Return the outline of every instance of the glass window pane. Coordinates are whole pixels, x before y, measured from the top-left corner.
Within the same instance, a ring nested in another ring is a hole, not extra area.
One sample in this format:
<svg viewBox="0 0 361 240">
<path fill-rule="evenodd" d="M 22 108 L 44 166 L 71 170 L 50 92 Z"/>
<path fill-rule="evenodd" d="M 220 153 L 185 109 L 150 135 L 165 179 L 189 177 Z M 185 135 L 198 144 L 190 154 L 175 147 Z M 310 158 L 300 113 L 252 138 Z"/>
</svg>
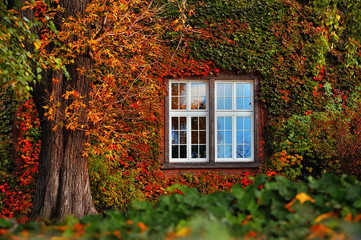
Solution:
<svg viewBox="0 0 361 240">
<path fill-rule="evenodd" d="M 185 145 L 181 145 L 180 148 L 180 158 L 187 158 L 187 146 Z"/>
<path fill-rule="evenodd" d="M 236 95 L 237 97 L 241 97 L 242 95 L 242 85 L 244 84 L 236 84 Z"/>
<path fill-rule="evenodd" d="M 199 130 L 206 130 L 206 117 L 199 117 Z"/>
<path fill-rule="evenodd" d="M 207 95 L 206 90 L 206 83 L 199 83 L 198 86 L 198 96 L 205 96 Z"/>
<path fill-rule="evenodd" d="M 224 109 L 231 110 L 232 108 L 232 98 L 231 97 L 227 97 L 225 98 Z"/>
<path fill-rule="evenodd" d="M 246 144 L 250 144 L 251 142 L 251 131 L 245 131 L 244 134 L 244 141 Z"/>
<path fill-rule="evenodd" d="M 217 117 L 217 129 L 219 130 L 223 130 L 224 128 L 224 117 Z"/>
<path fill-rule="evenodd" d="M 181 96 L 186 96 L 187 92 L 186 85 L 186 83 L 179 83 L 179 92 Z"/>
<path fill-rule="evenodd" d="M 218 131 L 217 134 L 217 144 L 224 144 L 224 132 L 222 131 Z"/>
<path fill-rule="evenodd" d="M 244 157 L 247 158 L 251 158 L 252 154 L 251 156 L 252 153 L 251 152 L 251 145 L 244 145 Z"/>
<path fill-rule="evenodd" d="M 251 84 L 243 84 L 243 86 L 244 90 L 243 95 L 248 97 L 249 96 L 250 98 L 251 94 Z"/>
<path fill-rule="evenodd" d="M 191 120 L 191 129 L 194 130 L 198 130 L 198 117 L 192 117 Z"/>
<path fill-rule="evenodd" d="M 187 107 L 187 101 L 186 97 L 181 97 L 180 100 L 179 109 L 186 109 Z"/>
<path fill-rule="evenodd" d="M 172 117 L 172 125 L 171 123 L 172 127 L 172 130 L 178 130 L 178 117 Z"/>
<path fill-rule="evenodd" d="M 199 144 L 206 144 L 206 131 L 199 131 Z"/>
<path fill-rule="evenodd" d="M 191 148 L 191 154 L 192 158 L 198 158 L 198 145 L 192 145 Z"/>
<path fill-rule="evenodd" d="M 232 97 L 232 84 L 230 83 L 224 84 L 225 86 L 225 96 L 228 97 Z"/>
<path fill-rule="evenodd" d="M 218 83 L 217 86 L 217 97 L 221 97 L 224 96 L 224 84 Z"/>
<path fill-rule="evenodd" d="M 225 145 L 225 158 L 232 158 L 232 145 Z"/>
<path fill-rule="evenodd" d="M 251 106 L 252 108 L 251 103 L 251 98 L 247 97 L 245 98 L 244 99 L 244 109 L 247 110 L 251 110 Z"/>
<path fill-rule="evenodd" d="M 232 131 L 225 131 L 225 144 L 232 144 Z"/>
<path fill-rule="evenodd" d="M 187 138 L 187 134 L 186 131 L 180 131 L 180 144 L 187 144 L 187 140 L 186 142 Z"/>
<path fill-rule="evenodd" d="M 179 157 L 178 152 L 178 145 L 173 145 L 172 148 L 172 158 L 178 158 Z"/>
<path fill-rule="evenodd" d="M 199 107 L 198 109 L 206 109 L 206 97 L 198 97 L 198 101 Z"/>
<path fill-rule="evenodd" d="M 221 110 L 224 109 L 224 98 L 222 97 L 217 97 L 217 109 Z"/>
<path fill-rule="evenodd" d="M 172 101 L 171 106 L 172 104 L 172 109 L 179 109 L 178 99 L 180 98 L 177 97 L 172 97 Z"/>
<path fill-rule="evenodd" d="M 239 109 L 237 110 L 242 109 L 243 109 L 243 98 L 239 97 L 237 97 L 236 102 L 236 109 Z"/>
<path fill-rule="evenodd" d="M 187 124 L 186 117 L 182 117 L 178 118 L 180 119 L 180 130 L 186 130 L 187 129 L 186 126 Z"/>
<path fill-rule="evenodd" d="M 179 143 L 178 132 L 179 131 L 172 131 L 172 144 L 178 144 Z"/>
<path fill-rule="evenodd" d="M 228 130 L 232 130 L 232 117 L 225 117 L 225 128 L 223 129 Z"/>
<path fill-rule="evenodd" d="M 243 132 L 241 131 L 237 131 L 236 140 L 236 144 L 243 144 Z"/>
<path fill-rule="evenodd" d="M 217 148 L 217 158 L 224 158 L 224 145 L 218 145 Z"/>
<path fill-rule="evenodd" d="M 191 109 L 198 109 L 199 105 L 199 103 L 197 97 L 192 97 L 191 100 Z"/>
<path fill-rule="evenodd" d="M 236 154 L 236 158 L 243 158 L 243 146 L 241 145 L 237 145 Z"/>
<path fill-rule="evenodd" d="M 237 120 L 236 125 L 236 129 L 239 130 L 243 130 L 243 117 L 237 117 L 236 122 Z"/>
<path fill-rule="evenodd" d="M 178 83 L 172 83 L 171 86 L 171 95 L 174 96 L 178 96 Z"/>
<path fill-rule="evenodd" d="M 198 83 L 192 83 L 191 86 L 191 96 L 195 96 L 199 95 L 197 94 L 198 90 L 197 91 L 198 87 Z"/>
<path fill-rule="evenodd" d="M 206 153 L 206 145 L 200 145 L 199 148 L 199 157 L 202 158 L 206 158 L 207 154 Z"/>
<path fill-rule="evenodd" d="M 191 143 L 194 144 L 198 144 L 198 131 L 192 131 L 191 136 L 191 140 L 192 138 Z"/>
<path fill-rule="evenodd" d="M 251 130 L 251 117 L 244 117 L 244 130 Z"/>
</svg>

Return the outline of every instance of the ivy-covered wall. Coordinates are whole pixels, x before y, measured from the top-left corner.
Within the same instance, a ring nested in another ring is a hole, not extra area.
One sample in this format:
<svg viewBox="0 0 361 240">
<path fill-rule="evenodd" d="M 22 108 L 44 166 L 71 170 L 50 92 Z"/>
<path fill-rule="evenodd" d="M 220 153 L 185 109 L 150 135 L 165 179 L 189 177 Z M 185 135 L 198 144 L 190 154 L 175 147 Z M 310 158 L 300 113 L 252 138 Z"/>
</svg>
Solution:
<svg viewBox="0 0 361 240">
<path fill-rule="evenodd" d="M 206 1 L 189 0 L 181 2 L 175 1 L 165 9 L 166 16 L 176 18 L 182 10 L 186 19 L 184 26 L 189 30 L 182 35 L 183 44 L 189 56 L 197 61 L 211 61 L 214 65 L 213 74 L 228 72 L 239 74 L 256 74 L 261 78 L 260 87 L 260 95 L 257 101 L 263 106 L 268 116 L 264 134 L 269 160 L 269 166 L 280 170 L 294 178 L 302 174 L 317 174 L 327 171 L 361 174 L 356 170 L 360 163 L 360 158 L 357 153 L 360 149 L 360 120 L 361 46 L 361 1 L 335 0 L 224 0 Z"/>
</svg>

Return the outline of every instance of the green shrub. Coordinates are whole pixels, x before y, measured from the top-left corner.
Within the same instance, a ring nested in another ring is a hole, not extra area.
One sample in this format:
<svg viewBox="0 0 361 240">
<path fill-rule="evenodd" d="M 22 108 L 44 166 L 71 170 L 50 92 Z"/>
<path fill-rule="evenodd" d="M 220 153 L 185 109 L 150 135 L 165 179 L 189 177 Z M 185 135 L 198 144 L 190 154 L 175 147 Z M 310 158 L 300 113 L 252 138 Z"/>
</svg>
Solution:
<svg viewBox="0 0 361 240">
<path fill-rule="evenodd" d="M 306 182 L 294 182 L 280 176 L 270 178 L 261 176 L 256 178 L 253 184 L 244 189 L 235 185 L 229 193 L 221 192 L 205 195 L 200 193 L 195 189 L 175 185 L 167 190 L 179 193 L 159 197 L 159 202 L 155 205 L 145 202 L 139 202 L 134 204 L 132 209 L 125 214 L 115 211 L 108 211 L 104 218 L 100 215 L 87 216 L 80 220 L 69 217 L 65 224 L 47 227 L 41 227 L 37 224 L 19 225 L 12 233 L 8 232 L 12 225 L 7 222 L 0 222 L 0 230 L 10 239 L 11 235 L 39 237 L 37 239 L 44 239 L 55 236 L 65 239 L 222 239 L 334 239 L 361 238 L 361 198 L 361 184 L 354 177 L 329 175 L 325 175 L 317 180 L 310 177 Z"/>
</svg>

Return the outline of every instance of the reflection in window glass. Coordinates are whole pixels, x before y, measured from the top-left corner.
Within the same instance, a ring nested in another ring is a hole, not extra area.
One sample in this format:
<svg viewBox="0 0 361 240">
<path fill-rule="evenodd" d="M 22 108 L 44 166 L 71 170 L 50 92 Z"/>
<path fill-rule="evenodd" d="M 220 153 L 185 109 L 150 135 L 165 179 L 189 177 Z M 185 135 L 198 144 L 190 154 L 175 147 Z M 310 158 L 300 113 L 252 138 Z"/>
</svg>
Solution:
<svg viewBox="0 0 361 240">
<path fill-rule="evenodd" d="M 233 143 L 232 136 L 232 117 L 217 117 L 217 158 L 232 158 L 232 141 Z"/>
<path fill-rule="evenodd" d="M 191 139 L 192 137 L 191 144 L 191 157 L 194 158 L 206 158 L 206 117 L 191 117 Z"/>
<path fill-rule="evenodd" d="M 172 129 L 171 134 L 172 140 L 171 138 L 172 150 L 172 158 L 187 158 L 187 151 L 186 147 L 187 143 L 187 134 L 186 129 L 187 131 L 186 121 L 187 117 L 172 117 L 171 119 L 171 123 Z"/>
<path fill-rule="evenodd" d="M 191 83 L 191 109 L 198 109 L 202 110 L 206 109 L 206 83 Z"/>
<path fill-rule="evenodd" d="M 237 117 L 236 122 L 236 158 L 251 158 L 252 156 L 252 143 L 251 122 L 251 117 Z"/>
<path fill-rule="evenodd" d="M 186 109 L 187 107 L 186 95 L 187 93 L 187 87 L 186 83 L 171 83 L 171 109 Z"/>
<path fill-rule="evenodd" d="M 231 110 L 232 108 L 232 83 L 218 83 L 216 84 L 217 96 L 217 109 L 220 110 Z"/>
</svg>

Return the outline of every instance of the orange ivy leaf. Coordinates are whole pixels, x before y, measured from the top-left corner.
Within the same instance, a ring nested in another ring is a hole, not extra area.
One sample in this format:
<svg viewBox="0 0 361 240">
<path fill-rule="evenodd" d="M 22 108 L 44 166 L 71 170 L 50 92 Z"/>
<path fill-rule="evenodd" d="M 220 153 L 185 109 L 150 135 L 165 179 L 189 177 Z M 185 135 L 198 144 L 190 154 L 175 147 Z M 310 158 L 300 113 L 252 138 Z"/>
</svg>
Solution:
<svg viewBox="0 0 361 240">
<path fill-rule="evenodd" d="M 327 227 L 322 224 L 316 224 L 318 225 L 311 226 L 310 230 L 311 234 L 308 238 L 311 239 L 321 238 L 325 238 L 328 234 L 335 234 L 335 232 L 331 229 Z"/>
<path fill-rule="evenodd" d="M 315 220 L 316 223 L 321 222 L 323 220 L 328 218 L 332 216 L 335 216 L 335 213 L 333 212 L 330 212 L 323 214 L 317 217 Z"/>
</svg>

